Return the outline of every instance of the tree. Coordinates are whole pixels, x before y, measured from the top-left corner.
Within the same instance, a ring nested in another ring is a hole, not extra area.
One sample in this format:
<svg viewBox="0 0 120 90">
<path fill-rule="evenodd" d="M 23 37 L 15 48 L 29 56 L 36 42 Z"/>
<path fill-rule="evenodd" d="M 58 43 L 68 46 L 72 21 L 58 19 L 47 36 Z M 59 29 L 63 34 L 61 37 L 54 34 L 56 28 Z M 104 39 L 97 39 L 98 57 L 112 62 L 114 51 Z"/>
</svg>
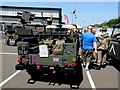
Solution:
<svg viewBox="0 0 120 90">
<path fill-rule="evenodd" d="M 108 27 L 112 27 L 119 23 L 120 23 L 120 17 L 119 17 L 115 19 L 111 19 L 107 22 L 104 22 L 100 24 L 91 25 L 94 27 L 101 27 L 105 26 Z"/>
</svg>

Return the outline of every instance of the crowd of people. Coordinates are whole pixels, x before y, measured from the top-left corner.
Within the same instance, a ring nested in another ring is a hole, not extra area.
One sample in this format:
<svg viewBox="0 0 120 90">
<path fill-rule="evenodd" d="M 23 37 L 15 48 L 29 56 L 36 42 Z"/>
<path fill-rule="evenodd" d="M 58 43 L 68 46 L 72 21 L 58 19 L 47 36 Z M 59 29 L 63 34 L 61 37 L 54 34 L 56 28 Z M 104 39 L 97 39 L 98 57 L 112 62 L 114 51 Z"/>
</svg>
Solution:
<svg viewBox="0 0 120 90">
<path fill-rule="evenodd" d="M 93 60 L 94 58 L 94 65 L 95 63 L 94 69 L 100 70 L 101 68 L 102 67 L 103 67 L 108 64 L 107 59 L 107 53 L 109 45 L 110 39 L 111 41 L 109 34 L 107 32 L 107 28 L 105 27 L 100 28 L 99 32 L 98 33 L 96 37 L 96 30 L 91 27 L 93 26 L 89 26 L 88 26 L 86 31 L 85 29 L 85 32 L 80 33 L 82 32 L 77 33 L 79 34 L 80 46 L 81 53 L 79 54 L 82 56 L 81 59 L 82 63 L 82 67 L 85 68 L 85 71 L 89 71 L 90 70 L 89 66 L 90 64 Z"/>
</svg>

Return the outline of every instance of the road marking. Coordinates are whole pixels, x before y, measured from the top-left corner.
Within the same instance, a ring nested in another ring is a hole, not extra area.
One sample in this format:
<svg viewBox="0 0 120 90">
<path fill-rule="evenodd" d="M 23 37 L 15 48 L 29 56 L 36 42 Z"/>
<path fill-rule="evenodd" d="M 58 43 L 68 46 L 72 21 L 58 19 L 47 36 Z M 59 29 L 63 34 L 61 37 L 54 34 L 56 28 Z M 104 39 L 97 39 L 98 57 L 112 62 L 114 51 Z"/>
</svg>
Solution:
<svg viewBox="0 0 120 90">
<path fill-rule="evenodd" d="M 0 52 L 0 54 L 4 54 L 2 55 L 6 54 L 13 55 L 18 55 L 18 53 L 12 53 Z"/>
<path fill-rule="evenodd" d="M 91 76 L 90 72 L 88 71 L 86 71 L 86 73 L 88 77 L 88 79 L 92 88 L 92 90 L 96 90 L 96 87 Z"/>
<path fill-rule="evenodd" d="M 1 87 L 11 79 L 19 73 L 22 71 L 20 70 L 17 71 L 5 80 L 4 81 L 0 83 L 0 87 Z"/>
</svg>

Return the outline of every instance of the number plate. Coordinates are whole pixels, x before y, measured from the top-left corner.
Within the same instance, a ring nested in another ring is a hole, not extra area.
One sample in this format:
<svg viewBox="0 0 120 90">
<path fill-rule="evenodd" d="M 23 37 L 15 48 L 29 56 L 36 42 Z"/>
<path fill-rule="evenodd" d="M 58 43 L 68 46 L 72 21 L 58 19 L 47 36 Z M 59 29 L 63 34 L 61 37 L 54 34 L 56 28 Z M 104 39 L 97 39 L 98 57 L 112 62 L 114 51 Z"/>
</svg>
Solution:
<svg viewBox="0 0 120 90">
<path fill-rule="evenodd" d="M 18 47 L 18 54 L 21 55 L 27 55 L 28 54 L 28 50 L 27 47 L 25 47 L 21 46 L 23 47 Z"/>
</svg>

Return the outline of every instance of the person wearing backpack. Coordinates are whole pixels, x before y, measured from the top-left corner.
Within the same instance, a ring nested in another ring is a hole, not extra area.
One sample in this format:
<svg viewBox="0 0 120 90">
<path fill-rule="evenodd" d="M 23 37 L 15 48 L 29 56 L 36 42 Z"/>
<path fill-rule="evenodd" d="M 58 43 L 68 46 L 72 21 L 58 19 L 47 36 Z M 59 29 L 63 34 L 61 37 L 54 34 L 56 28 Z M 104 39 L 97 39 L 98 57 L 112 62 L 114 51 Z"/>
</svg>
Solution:
<svg viewBox="0 0 120 90">
<path fill-rule="evenodd" d="M 109 45 L 110 40 L 111 40 L 108 33 L 107 32 L 107 28 L 106 27 L 102 27 L 101 32 L 103 33 L 97 37 L 98 41 L 98 46 L 97 50 L 98 50 L 96 61 L 96 65 L 97 65 L 96 69 L 100 70 L 101 68 L 102 67 L 106 65 L 107 63 L 106 58 L 107 60 L 107 53 Z"/>
</svg>

